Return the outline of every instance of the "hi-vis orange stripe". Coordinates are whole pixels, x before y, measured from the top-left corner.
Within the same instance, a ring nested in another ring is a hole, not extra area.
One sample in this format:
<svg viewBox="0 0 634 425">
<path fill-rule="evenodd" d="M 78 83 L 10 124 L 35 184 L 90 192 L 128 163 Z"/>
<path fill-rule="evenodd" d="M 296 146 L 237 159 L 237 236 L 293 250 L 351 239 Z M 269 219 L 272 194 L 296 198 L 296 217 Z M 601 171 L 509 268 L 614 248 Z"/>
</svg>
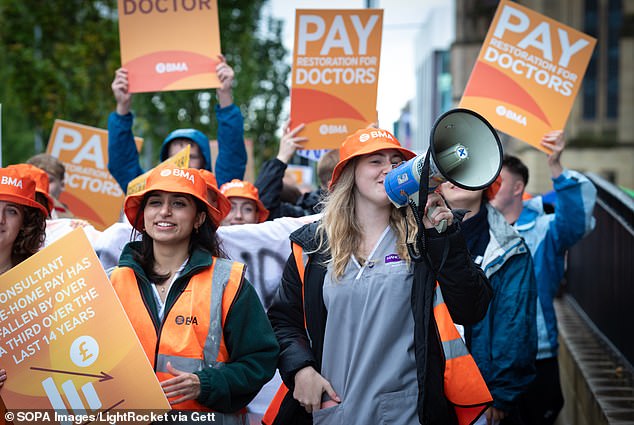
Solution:
<svg viewBox="0 0 634 425">
<path fill-rule="evenodd" d="M 434 315 L 439 333 L 445 358 L 444 387 L 445 395 L 454 408 L 460 425 L 471 425 L 493 401 L 485 382 L 473 358 L 467 349 L 456 328 L 443 298 L 440 286 L 436 282 L 434 301 Z"/>
</svg>

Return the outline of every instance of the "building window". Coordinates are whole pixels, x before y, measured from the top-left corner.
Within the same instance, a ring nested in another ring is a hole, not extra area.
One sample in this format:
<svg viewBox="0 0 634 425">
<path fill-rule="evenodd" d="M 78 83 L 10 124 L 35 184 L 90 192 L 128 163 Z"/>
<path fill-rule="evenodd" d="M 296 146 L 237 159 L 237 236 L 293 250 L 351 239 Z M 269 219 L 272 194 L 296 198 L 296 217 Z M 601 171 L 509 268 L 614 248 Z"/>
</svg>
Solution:
<svg viewBox="0 0 634 425">
<path fill-rule="evenodd" d="M 618 119 L 619 91 L 619 36 L 621 31 L 623 18 L 622 9 L 622 4 L 621 0 L 610 0 L 608 10 L 608 26 L 607 30 L 608 34 L 607 41 L 608 54 L 607 61 L 607 94 L 606 99 L 607 103 L 606 108 L 608 118 Z"/>
<path fill-rule="evenodd" d="M 582 90 L 583 102 L 583 119 L 596 119 L 598 68 L 598 49 L 595 48 L 589 63 L 587 69 L 583 82 Z M 597 0 L 586 0 L 585 5 L 584 30 L 586 34 L 598 39 L 598 5 Z"/>
</svg>

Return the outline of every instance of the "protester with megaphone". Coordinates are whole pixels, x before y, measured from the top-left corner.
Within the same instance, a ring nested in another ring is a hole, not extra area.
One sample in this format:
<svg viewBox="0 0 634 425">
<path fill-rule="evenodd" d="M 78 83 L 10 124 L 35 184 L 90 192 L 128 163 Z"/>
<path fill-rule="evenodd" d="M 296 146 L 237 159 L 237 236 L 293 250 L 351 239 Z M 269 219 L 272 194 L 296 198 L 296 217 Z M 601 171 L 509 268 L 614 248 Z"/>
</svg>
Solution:
<svg viewBox="0 0 634 425">
<path fill-rule="evenodd" d="M 463 237 L 452 213 L 437 193 L 430 193 L 424 208 L 436 207 L 430 217 L 424 216 L 419 230 L 410 210 L 398 210 L 387 196 L 384 181 L 394 166 L 416 155 L 403 147 L 392 134 L 382 129 L 366 128 L 349 135 L 340 147 L 340 160 L 334 170 L 321 221 L 302 227 L 291 235 L 293 253 L 287 262 L 279 289 L 268 312 L 281 348 L 278 368 L 288 391 L 276 407 L 275 424 L 333 423 L 358 424 L 408 424 L 419 423 L 469 424 L 482 413 L 491 399 L 477 368 L 460 339 L 450 317 L 463 324 L 472 324 L 484 317 L 490 298 L 490 287 L 482 271 L 470 260 Z M 415 263 L 410 255 L 406 242 L 420 230 L 426 235 L 425 251 Z M 447 229 L 441 234 L 433 228 L 447 220 Z M 457 351 L 444 351 L 451 346 Z"/>
<path fill-rule="evenodd" d="M 462 229 L 472 258 L 485 272 L 493 288 L 493 299 L 484 319 L 476 324 L 465 328 L 465 339 L 493 397 L 493 405 L 485 414 L 487 421 L 482 418 L 478 425 L 522 424 L 519 412 L 519 400 L 535 377 L 535 357 L 537 350 L 536 306 L 537 286 L 530 253 L 525 242 L 507 222 L 502 214 L 488 203 L 499 189 L 501 178 L 485 190 L 465 190 L 450 182 L 441 184 L 442 194 L 450 207 L 468 210 L 462 223 Z"/>
</svg>

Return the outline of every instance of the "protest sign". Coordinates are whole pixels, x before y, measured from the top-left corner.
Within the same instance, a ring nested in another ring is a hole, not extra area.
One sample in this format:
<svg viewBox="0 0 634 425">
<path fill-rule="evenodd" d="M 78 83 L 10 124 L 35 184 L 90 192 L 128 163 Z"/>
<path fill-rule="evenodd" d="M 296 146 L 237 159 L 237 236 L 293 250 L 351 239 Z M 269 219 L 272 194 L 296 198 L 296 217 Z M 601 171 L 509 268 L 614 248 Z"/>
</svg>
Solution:
<svg viewBox="0 0 634 425">
<path fill-rule="evenodd" d="M 176 154 L 157 165 L 157 167 L 168 164 L 172 164 L 180 168 L 188 168 L 189 164 L 191 146 L 188 145 Z M 130 181 L 127 188 L 126 194 L 129 195 L 139 192 L 145 189 L 146 182 L 149 175 L 153 170 L 152 169 Z"/>
<path fill-rule="evenodd" d="M 308 137 L 308 141 L 303 145 L 303 149 L 337 149 L 348 134 L 377 121 L 376 107 L 382 27 L 383 10 L 374 9 L 354 10 L 296 10 L 295 43 L 292 66 L 291 119 L 292 125 L 307 124 L 298 136 Z"/>
<path fill-rule="evenodd" d="M 81 412 L 94 415 L 120 410 L 167 411 L 170 406 L 135 333 L 98 259 L 82 229 L 77 229 L 2 275 L 0 286 L 0 362 L 7 371 L 7 379 L 0 395 L 8 410 L 56 410 L 54 421 L 63 422 L 60 418 Z M 15 422 L 30 423 L 29 419 L 22 422 L 16 412 Z"/>
<path fill-rule="evenodd" d="M 59 159 L 65 165 L 65 187 L 60 196 L 60 200 L 67 205 L 72 213 L 77 217 L 89 221 L 95 228 L 102 230 L 118 220 L 124 197 L 124 193 L 107 169 L 108 158 L 107 153 L 107 147 L 108 139 L 106 130 L 61 120 L 56 120 L 47 147 L 47 153 Z M 135 138 L 139 150 L 143 139 Z"/>
<path fill-rule="evenodd" d="M 465 90 L 459 106 L 476 111 L 485 117 L 494 127 L 539 149 L 546 151 L 540 144 L 541 137 L 548 131 L 564 128 L 595 45 L 596 39 L 508 0 L 501 0 Z"/>
<path fill-rule="evenodd" d="M 292 176 L 294 183 L 300 187 L 309 187 L 313 184 L 314 174 L 314 169 L 310 166 L 288 164 L 285 174 Z"/>
<path fill-rule="evenodd" d="M 216 0 L 166 1 L 126 0 L 118 0 L 119 30 L 122 67 L 128 68 L 129 92 L 142 92 L 165 91 L 221 87 L 215 71 L 221 51 L 217 4 Z"/>
</svg>

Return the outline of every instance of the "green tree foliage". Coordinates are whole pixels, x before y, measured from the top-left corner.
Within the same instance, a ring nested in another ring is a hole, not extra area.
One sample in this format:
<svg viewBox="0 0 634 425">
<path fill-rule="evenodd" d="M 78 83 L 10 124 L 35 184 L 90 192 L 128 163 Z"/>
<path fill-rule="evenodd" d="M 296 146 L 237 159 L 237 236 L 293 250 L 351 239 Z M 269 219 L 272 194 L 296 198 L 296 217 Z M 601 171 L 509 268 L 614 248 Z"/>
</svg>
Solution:
<svg viewBox="0 0 634 425">
<path fill-rule="evenodd" d="M 0 0 L 0 73 L 3 83 L 0 87 L 0 101 L 3 105 L 3 160 L 4 164 L 23 161 L 38 150 L 36 140 L 38 136 L 45 141 L 39 149 L 45 148 L 54 120 L 58 118 L 104 128 L 115 103 L 110 87 L 114 74 L 120 63 L 116 0 L 87 1 L 83 0 Z M 261 10 L 265 0 L 218 0 L 222 50 L 236 74 L 234 102 L 241 107 L 245 122 L 246 137 L 253 139 L 256 158 L 267 158 L 274 155 L 276 142 L 274 135 L 283 103 L 289 93 L 285 82 L 290 68 L 284 61 L 287 53 L 281 42 L 282 22 L 269 18 L 263 22 Z M 215 94 L 213 90 L 135 94 L 132 107 L 136 116 L 134 134 L 145 138 L 147 147 L 153 154 L 152 162 L 156 161 L 160 144 L 169 130 L 185 127 L 198 128 L 214 139 L 217 125 L 214 112 Z"/>
<path fill-rule="evenodd" d="M 3 105 L 3 147 L 5 151 L 4 163 L 18 162 L 35 153 L 36 147 L 34 140 L 39 137 L 45 143 L 55 118 L 62 118 L 99 126 L 105 122 L 104 116 L 112 97 L 107 91 L 110 77 L 105 71 L 115 66 L 118 59 L 112 52 L 118 50 L 117 21 L 102 15 L 97 3 L 74 1 L 0 0 L 0 48 L 3 52 L 1 101 Z"/>
</svg>

